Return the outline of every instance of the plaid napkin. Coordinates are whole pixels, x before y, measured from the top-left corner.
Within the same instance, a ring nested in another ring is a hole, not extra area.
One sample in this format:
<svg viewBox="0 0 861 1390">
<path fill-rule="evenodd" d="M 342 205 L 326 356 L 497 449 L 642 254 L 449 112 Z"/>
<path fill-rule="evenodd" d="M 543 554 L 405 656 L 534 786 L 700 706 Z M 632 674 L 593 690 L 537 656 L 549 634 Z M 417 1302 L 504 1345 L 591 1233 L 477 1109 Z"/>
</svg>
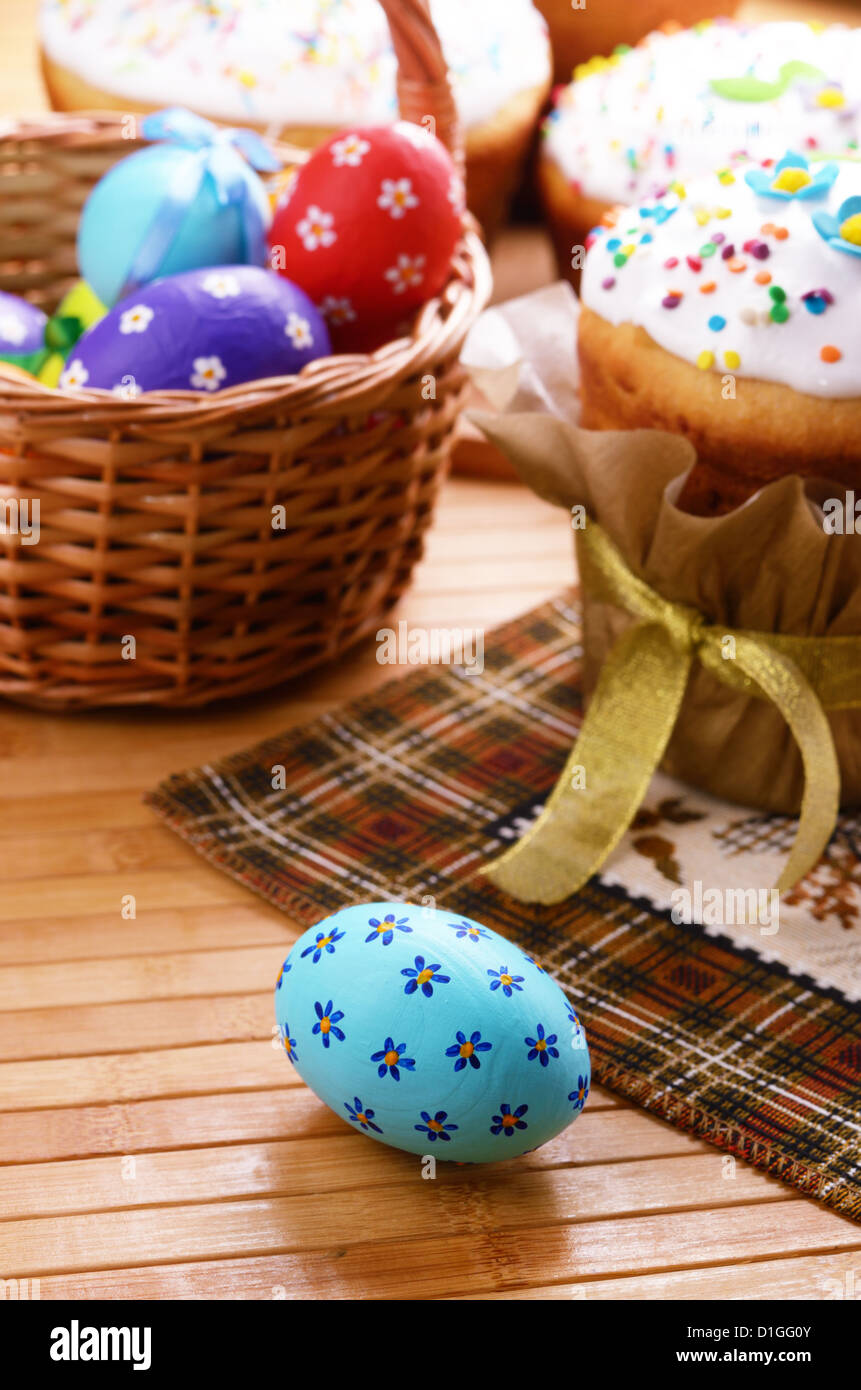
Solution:
<svg viewBox="0 0 861 1390">
<path fill-rule="evenodd" d="M 147 797 L 150 805 L 205 857 L 307 926 L 344 905 L 372 900 L 433 900 L 448 910 L 476 917 L 539 957 L 575 1005 L 587 1028 L 595 1078 L 659 1116 L 755 1164 L 847 1216 L 860 1220 L 861 1010 L 847 985 L 846 956 L 861 935 L 861 885 L 853 824 L 844 818 L 824 863 L 794 897 L 794 932 L 769 934 L 684 923 L 671 905 L 672 894 L 703 855 L 721 854 L 723 882 L 732 871 L 725 861 L 759 843 L 769 848 L 789 831 L 781 818 L 755 817 L 658 778 L 630 834 L 599 877 L 561 907 L 530 907 L 501 896 L 477 871 L 533 823 L 563 766 L 581 721 L 579 613 L 564 595 L 490 635 L 481 674 L 456 667 L 422 668 L 318 721 L 213 764 L 171 777 Z M 813 978 L 808 957 L 829 931 L 848 945 L 817 957 Z M 837 894 L 819 891 L 832 869 L 844 885 Z"/>
</svg>

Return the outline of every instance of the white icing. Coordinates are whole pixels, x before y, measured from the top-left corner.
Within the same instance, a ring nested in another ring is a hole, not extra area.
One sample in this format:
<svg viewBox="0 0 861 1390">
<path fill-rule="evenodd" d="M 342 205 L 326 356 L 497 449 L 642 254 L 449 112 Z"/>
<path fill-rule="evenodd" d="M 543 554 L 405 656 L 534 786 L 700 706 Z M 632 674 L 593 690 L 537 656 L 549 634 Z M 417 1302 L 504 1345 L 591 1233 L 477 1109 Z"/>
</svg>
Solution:
<svg viewBox="0 0 861 1390">
<path fill-rule="evenodd" d="M 163 106 L 181 103 L 210 116 L 227 120 L 326 127 L 387 122 L 395 116 L 395 62 L 384 12 L 376 0 L 162 0 L 43 0 L 40 18 L 41 42 L 49 59 L 100 90 L 136 102 Z M 547 82 L 551 72 L 546 24 L 529 0 L 432 0 L 432 10 L 449 64 L 460 115 L 467 130 L 495 116 L 516 94 Z"/>
<path fill-rule="evenodd" d="M 587 196 L 610 203 L 626 203 L 646 197 L 659 197 L 675 177 L 690 178 L 728 164 L 736 168 L 750 157 L 759 160 L 787 147 L 838 155 L 856 148 L 861 130 L 861 30 L 836 25 L 818 30 L 805 23 L 781 22 L 746 26 L 723 21 L 670 35 L 658 31 L 610 65 L 564 88 L 545 127 L 545 152 L 571 182 Z M 753 75 L 767 82 L 777 81 L 783 64 L 801 61 L 823 71 L 825 84 L 809 77 L 795 79 L 777 98 L 761 101 L 731 100 L 711 90 L 711 81 Z M 843 87 L 844 104 L 838 108 L 820 105 L 822 88 Z"/>
<path fill-rule="evenodd" d="M 827 197 L 787 201 L 756 194 L 740 173 L 729 186 L 715 175 L 688 185 L 684 199 L 674 194 L 646 207 L 677 210 L 662 224 L 637 208 L 620 211 L 616 227 L 598 232 L 586 258 L 581 287 L 582 302 L 612 324 L 632 323 L 642 326 L 659 346 L 687 361 L 696 363 L 702 352 L 714 353 L 713 372 L 782 383 L 810 396 L 861 398 L 861 257 L 830 246 L 813 226 L 812 215 L 822 210 L 835 216 L 846 198 L 861 196 L 861 162 L 842 161 L 836 181 Z M 801 299 L 808 291 L 827 289 L 835 300 L 821 315 L 812 314 Z M 772 320 L 772 286 L 785 290 L 789 318 L 783 324 Z M 770 254 L 764 261 L 742 248 L 748 240 L 766 244 Z M 716 232 L 727 239 L 712 256 L 702 257 L 701 250 Z M 731 244 L 744 268 L 734 272 L 722 251 Z M 841 360 L 826 365 L 819 355 L 824 347 L 838 348 Z M 662 303 L 672 290 L 683 293 L 678 305 L 670 310 Z M 613 259 L 631 245 L 635 248 L 623 266 L 617 268 Z M 726 319 L 726 327 L 716 332 L 708 326 L 713 315 Z M 761 229 L 768 223 L 789 233 L 784 238 Z M 701 256 L 702 270 L 689 267 L 687 256 Z M 726 364 L 726 351 L 738 353 L 739 364 Z M 756 274 L 771 274 L 770 285 L 756 283 Z M 702 284 L 716 284 L 713 293 L 702 293 Z M 823 165 L 811 162 L 810 173 L 815 175 Z M 666 262 L 674 257 L 679 265 L 667 269 Z M 699 226 L 697 216 L 709 218 Z"/>
</svg>

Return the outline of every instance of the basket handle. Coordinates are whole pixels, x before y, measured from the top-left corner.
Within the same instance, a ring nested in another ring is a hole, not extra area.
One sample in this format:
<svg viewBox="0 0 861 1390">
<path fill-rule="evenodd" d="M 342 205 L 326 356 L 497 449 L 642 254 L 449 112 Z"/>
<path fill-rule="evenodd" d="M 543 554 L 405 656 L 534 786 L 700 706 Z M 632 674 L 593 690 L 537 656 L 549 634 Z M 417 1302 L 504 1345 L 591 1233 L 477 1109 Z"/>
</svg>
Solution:
<svg viewBox="0 0 861 1390">
<path fill-rule="evenodd" d="M 397 94 L 399 111 L 402 119 L 418 124 L 429 115 L 433 119 L 437 136 L 450 152 L 461 175 L 464 171 L 464 149 L 460 123 L 448 75 L 447 65 L 427 0 L 379 0 L 387 18 L 398 66 L 397 79 Z"/>
</svg>

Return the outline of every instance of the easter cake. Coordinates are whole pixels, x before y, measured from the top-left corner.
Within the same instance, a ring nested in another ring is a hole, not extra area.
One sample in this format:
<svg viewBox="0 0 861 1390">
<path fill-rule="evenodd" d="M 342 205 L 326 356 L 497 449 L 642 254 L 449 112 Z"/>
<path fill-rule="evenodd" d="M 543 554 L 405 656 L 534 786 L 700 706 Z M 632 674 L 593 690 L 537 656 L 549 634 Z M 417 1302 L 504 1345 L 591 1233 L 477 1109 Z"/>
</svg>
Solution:
<svg viewBox="0 0 861 1390">
<path fill-rule="evenodd" d="M 812 161 L 792 152 L 731 175 L 721 171 L 655 201 L 620 212 L 614 228 L 599 227 L 592 233 L 583 276 L 579 342 L 585 427 L 595 429 L 660 429 L 682 434 L 696 447 L 698 458 L 678 500 L 685 510 L 705 516 L 725 512 L 744 502 L 765 484 L 787 474 L 823 478 L 851 488 L 861 483 L 861 161 Z"/>
<path fill-rule="evenodd" d="M 599 54 L 611 54 L 620 44 L 632 44 L 662 24 L 691 25 L 715 14 L 726 15 L 736 10 L 736 0 L 636 0 L 636 4 L 621 4 L 615 0 L 560 0 L 535 0 L 547 20 L 553 49 L 555 79 L 559 82 L 568 82 L 575 66 Z"/>
<path fill-rule="evenodd" d="M 585 233 L 618 206 L 659 197 L 689 179 L 723 167 L 729 173 L 788 147 L 808 156 L 856 153 L 861 131 L 861 29 L 782 22 L 747 25 L 721 20 L 674 33 L 653 32 L 638 47 L 590 61 L 577 70 L 574 81 L 560 93 L 543 130 L 539 177 L 545 212 L 554 237 L 561 273 L 574 281 Z"/>
<path fill-rule="evenodd" d="M 209 0 L 148 0 L 119 5 L 112 0 L 43 0 L 40 23 L 43 71 L 52 104 L 59 110 L 104 109 L 147 111 L 179 102 L 214 119 L 278 132 L 288 141 L 311 148 L 344 126 L 379 124 L 396 118 L 396 64 L 384 12 L 377 0 L 292 0 L 288 6 L 271 0 L 240 0 L 216 5 Z M 500 218 L 550 85 L 550 55 L 545 22 L 529 0 L 469 0 L 433 0 L 431 11 L 443 44 L 465 137 L 470 207 L 487 228 Z"/>
</svg>

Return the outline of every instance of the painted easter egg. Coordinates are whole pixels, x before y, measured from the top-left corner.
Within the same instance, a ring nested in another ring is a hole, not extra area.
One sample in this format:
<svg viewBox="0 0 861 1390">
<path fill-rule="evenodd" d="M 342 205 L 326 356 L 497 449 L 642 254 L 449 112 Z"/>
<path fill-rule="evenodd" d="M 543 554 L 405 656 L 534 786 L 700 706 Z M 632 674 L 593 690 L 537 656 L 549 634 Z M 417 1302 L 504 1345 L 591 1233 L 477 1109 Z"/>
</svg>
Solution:
<svg viewBox="0 0 861 1390">
<path fill-rule="evenodd" d="M 318 1097 L 347 1122 L 380 1142 L 414 1153 L 465 1162 L 495 1161 L 528 1152 L 559 1134 L 582 1110 L 589 1090 L 590 1064 L 584 1030 L 562 991 L 534 959 L 501 936 L 474 921 L 444 911 L 388 902 L 344 908 L 301 935 L 284 964 L 275 989 L 276 1018 L 282 1043 L 291 1063 Z"/>
<path fill-rule="evenodd" d="M 369 340 L 380 341 L 387 335 L 378 326 L 394 325 L 444 288 L 460 234 L 464 194 L 462 182 L 444 145 L 421 127 L 401 121 L 392 126 L 363 128 L 339 134 L 320 145 L 282 191 L 269 235 L 273 267 L 305 288 L 328 321 L 336 349 L 356 342 L 366 325 Z"/>
<path fill-rule="evenodd" d="M 79 281 L 66 293 L 46 327 L 45 341 L 48 352 L 37 374 L 40 382 L 53 388 L 57 387 L 66 362 L 74 351 L 76 343 L 86 331 L 106 315 L 107 309 L 84 281 Z"/>
<path fill-rule="evenodd" d="M 44 312 L 25 300 L 14 295 L 0 291 L 0 360 L 15 363 L 27 371 L 36 371 L 45 355 L 45 332 L 48 320 Z"/>
<path fill-rule="evenodd" d="M 307 363 L 331 351 L 325 323 L 307 296 L 292 284 L 262 267 L 223 266 L 185 272 L 147 285 L 117 305 L 79 340 L 60 378 L 61 389 L 102 388 L 130 400 L 145 391 L 176 389 L 211 392 L 247 381 L 296 374 Z"/>
<path fill-rule="evenodd" d="M 143 148 L 119 162 L 96 184 L 84 207 L 78 230 L 78 259 L 81 273 L 100 300 L 109 306 L 153 279 L 199 267 L 244 263 L 262 265 L 266 262 L 265 233 L 272 219 L 269 200 L 260 178 L 236 151 L 219 145 L 219 162 L 206 162 L 211 152 L 164 142 Z M 229 160 L 227 175 L 222 177 L 222 161 Z"/>
</svg>

